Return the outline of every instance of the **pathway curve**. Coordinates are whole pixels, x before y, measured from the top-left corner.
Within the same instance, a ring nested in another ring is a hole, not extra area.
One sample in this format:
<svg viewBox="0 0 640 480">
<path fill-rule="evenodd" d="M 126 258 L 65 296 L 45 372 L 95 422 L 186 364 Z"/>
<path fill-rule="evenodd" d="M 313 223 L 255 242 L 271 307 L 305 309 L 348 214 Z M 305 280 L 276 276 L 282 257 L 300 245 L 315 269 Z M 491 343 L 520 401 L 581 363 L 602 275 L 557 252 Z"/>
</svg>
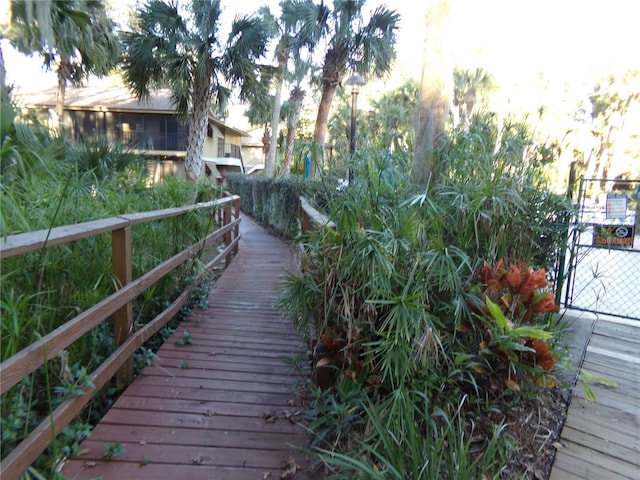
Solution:
<svg viewBox="0 0 640 480">
<path fill-rule="evenodd" d="M 304 464 L 306 459 L 297 448 L 308 445 L 307 433 L 294 422 L 300 412 L 295 388 L 300 379 L 290 367 L 286 359 L 305 354 L 305 346 L 292 325 L 273 308 L 277 284 L 283 273 L 294 265 L 288 244 L 270 235 L 247 216 L 242 216 L 239 252 L 210 292 L 207 309 L 197 309 L 165 343 L 157 353 L 157 358 L 126 390 L 96 427 L 90 437 L 82 443 L 80 455 L 67 462 L 63 472 L 69 479 L 137 480 L 217 479 L 234 480 L 280 479 L 283 473 Z M 107 445 L 119 445 L 121 450 L 109 458 Z M 187 337 L 193 344 L 180 346 Z"/>
</svg>

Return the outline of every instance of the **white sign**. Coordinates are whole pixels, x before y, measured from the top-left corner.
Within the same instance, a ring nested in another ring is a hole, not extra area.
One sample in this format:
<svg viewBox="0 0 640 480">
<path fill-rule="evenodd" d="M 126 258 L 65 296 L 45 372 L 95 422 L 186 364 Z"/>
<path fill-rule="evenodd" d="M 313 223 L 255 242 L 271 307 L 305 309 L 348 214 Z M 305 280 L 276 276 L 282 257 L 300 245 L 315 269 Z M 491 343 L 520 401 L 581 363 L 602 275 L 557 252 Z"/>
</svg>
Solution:
<svg viewBox="0 0 640 480">
<path fill-rule="evenodd" d="M 626 218 L 627 214 L 627 196 L 624 194 L 607 194 L 606 203 L 606 219 L 622 219 Z"/>
</svg>

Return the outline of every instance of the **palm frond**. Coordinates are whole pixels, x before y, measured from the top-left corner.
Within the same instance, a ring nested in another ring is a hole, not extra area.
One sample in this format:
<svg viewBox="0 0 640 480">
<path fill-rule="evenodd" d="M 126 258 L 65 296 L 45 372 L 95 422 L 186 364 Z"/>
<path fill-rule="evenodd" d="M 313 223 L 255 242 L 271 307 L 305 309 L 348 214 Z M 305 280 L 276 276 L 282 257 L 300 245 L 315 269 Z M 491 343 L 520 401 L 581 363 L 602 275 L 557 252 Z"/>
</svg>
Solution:
<svg viewBox="0 0 640 480">
<path fill-rule="evenodd" d="M 366 26 L 354 36 L 357 40 L 355 47 L 361 54 L 361 70 L 366 72 L 371 71 L 376 76 L 381 76 L 389 72 L 396 54 L 396 38 L 400 16 L 394 11 L 390 10 L 383 6 L 379 6 L 374 12 Z"/>
</svg>

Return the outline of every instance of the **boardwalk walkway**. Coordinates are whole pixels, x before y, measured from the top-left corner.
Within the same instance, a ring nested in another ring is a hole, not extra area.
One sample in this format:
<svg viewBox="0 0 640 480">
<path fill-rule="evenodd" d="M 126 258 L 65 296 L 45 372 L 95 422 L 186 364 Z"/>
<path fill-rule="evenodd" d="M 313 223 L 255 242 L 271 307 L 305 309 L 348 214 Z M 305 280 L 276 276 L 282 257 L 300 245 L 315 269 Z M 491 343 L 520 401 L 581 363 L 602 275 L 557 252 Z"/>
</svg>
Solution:
<svg viewBox="0 0 640 480">
<path fill-rule="evenodd" d="M 596 319 L 589 314 L 584 314 L 575 322 L 581 322 L 578 330 L 587 331 L 587 335 L 578 333 L 577 345 L 585 345 L 582 367 L 584 371 L 617 383 L 616 387 L 598 385 L 592 386 L 597 402 L 586 401 L 583 386 L 579 382 L 574 389 L 570 406 L 551 474 L 550 480 L 640 480 L 640 322 L 600 318 Z"/>
<path fill-rule="evenodd" d="M 291 371 L 284 358 L 304 353 L 305 347 L 290 322 L 282 318 L 272 306 L 277 293 L 274 289 L 281 274 L 293 265 L 289 245 L 268 234 L 248 217 L 242 217 L 239 252 L 209 294 L 207 309 L 198 309 L 159 350 L 156 358 L 121 396 L 82 445 L 80 455 L 66 464 L 63 472 L 69 479 L 186 480 L 208 479 L 241 480 L 278 479 L 287 468 L 304 463 L 304 456 L 288 446 L 305 446 L 309 441 L 303 429 L 292 422 L 298 412 L 294 387 L 299 378 Z M 116 453 L 108 460 L 108 445 L 119 444 L 126 452 Z M 186 330 L 193 344 L 180 346 L 175 343 L 185 339 Z"/>
<path fill-rule="evenodd" d="M 241 225 L 242 238 L 239 253 L 208 296 L 208 309 L 198 309 L 159 350 L 157 360 L 140 375 L 118 400 L 82 446 L 81 454 L 66 464 L 63 472 L 69 479 L 186 480 L 256 480 L 292 478 L 282 474 L 293 465 L 304 465 L 306 457 L 290 446 L 306 446 L 309 440 L 303 429 L 290 421 L 299 412 L 295 387 L 298 377 L 291 372 L 283 358 L 304 353 L 305 347 L 288 320 L 282 318 L 272 307 L 278 276 L 294 264 L 287 244 L 269 235 L 245 215 Z M 550 480 L 640 480 L 640 322 L 589 318 L 589 314 L 572 314 L 582 318 L 574 319 L 573 338 L 575 362 L 589 372 L 616 382 L 618 387 L 594 386 L 597 402 L 588 402 L 579 383 L 575 388 Z M 108 446 L 116 443 L 126 450 L 107 460 Z M 179 346 L 175 343 L 185 338 L 185 330 L 189 333 L 193 345 Z"/>
</svg>

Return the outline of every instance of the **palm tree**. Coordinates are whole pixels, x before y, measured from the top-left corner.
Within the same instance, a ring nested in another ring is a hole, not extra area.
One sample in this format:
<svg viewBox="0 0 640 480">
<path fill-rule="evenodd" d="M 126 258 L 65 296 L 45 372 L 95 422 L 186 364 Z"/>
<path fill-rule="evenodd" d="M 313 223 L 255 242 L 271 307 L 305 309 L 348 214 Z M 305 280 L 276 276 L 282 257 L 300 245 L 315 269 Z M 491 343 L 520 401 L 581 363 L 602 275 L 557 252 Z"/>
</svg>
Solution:
<svg viewBox="0 0 640 480">
<path fill-rule="evenodd" d="M 310 59 L 304 60 L 298 55 L 289 79 L 293 85 L 288 99 L 283 106 L 287 123 L 286 139 L 283 163 L 283 176 L 290 176 L 293 152 L 297 130 L 302 116 L 302 112 L 307 92 L 303 89 L 302 84 L 309 76 L 313 74 L 315 68 L 313 62 L 311 52 L 308 51 Z"/>
<path fill-rule="evenodd" d="M 493 80 L 491 75 L 482 68 L 479 67 L 474 70 L 464 69 L 455 69 L 453 73 L 454 85 L 453 103 L 458 109 L 458 115 L 460 120 L 468 122 L 471 117 L 475 106 L 478 100 L 478 95 L 490 91 L 493 87 Z"/>
<path fill-rule="evenodd" d="M 185 161 L 185 168 L 188 178 L 194 181 L 200 177 L 202 169 L 202 153 L 207 130 L 208 116 L 213 100 L 219 109 L 224 108 L 233 87 L 240 87 L 240 99 L 244 101 L 252 90 L 258 88 L 261 69 L 257 62 L 265 53 L 269 36 L 267 25 L 256 16 L 235 17 L 226 43 L 220 43 L 218 25 L 221 13 L 220 0 L 192 0 L 185 11 L 174 1 L 151 0 L 136 15 L 132 31 L 125 33 L 123 38 L 125 47 L 123 66 L 125 81 L 139 99 L 149 98 L 151 88 L 168 87 L 172 92 L 172 100 L 178 114 L 184 118 L 188 117 L 189 131 Z"/>
<path fill-rule="evenodd" d="M 271 140 L 271 134 L 269 128 L 272 120 L 273 96 L 269 94 L 272 79 L 270 75 L 263 75 L 260 80 L 259 84 L 259 88 L 253 90 L 248 96 L 248 101 L 249 105 L 244 114 L 251 125 L 261 125 L 265 128 L 262 137 L 264 161 L 266 164 L 266 158 L 268 154 Z"/>
<path fill-rule="evenodd" d="M 115 26 L 108 16 L 103 2 L 96 0 L 71 0 L 59 1 L 11 0 L 11 23 L 8 36 L 13 46 L 26 55 L 36 53 L 42 57 L 45 69 L 57 71 L 58 87 L 56 102 L 56 114 L 61 132 L 63 128 L 64 101 L 68 84 L 79 85 L 91 75 L 106 76 L 115 65 L 119 56 L 120 46 L 117 35 L 113 31 Z"/>
<path fill-rule="evenodd" d="M 380 99 L 371 101 L 372 110 L 377 113 L 367 123 L 362 129 L 364 137 L 366 131 L 370 138 L 371 145 L 380 150 L 389 152 L 412 151 L 414 143 L 414 127 L 413 120 L 415 116 L 416 102 L 418 95 L 418 84 L 413 80 L 409 80 L 401 86 L 384 94 Z"/>
<path fill-rule="evenodd" d="M 277 65 L 275 72 L 275 92 L 273 98 L 272 125 L 270 145 L 265 164 L 265 175 L 273 178 L 282 104 L 282 89 L 287 76 L 288 64 L 291 57 L 295 59 L 297 68 L 301 63 L 300 58 L 302 49 L 312 53 L 323 32 L 323 24 L 321 20 L 326 10 L 322 4 L 317 5 L 311 0 L 282 0 L 280 4 L 282 13 L 278 21 L 271 16 L 272 25 L 281 33 L 278 43 L 275 48 L 275 54 Z"/>
<path fill-rule="evenodd" d="M 306 94 L 299 84 L 294 86 L 290 94 L 286 109 L 287 113 L 287 129 L 284 155 L 283 162 L 283 176 L 288 176 L 291 172 L 292 159 L 296 133 L 300 121 L 303 104 Z"/>
<path fill-rule="evenodd" d="M 326 142 L 330 109 L 337 89 L 349 71 L 357 72 L 363 76 L 380 78 L 390 71 L 395 55 L 396 34 L 400 18 L 399 14 L 382 5 L 376 8 L 365 23 L 362 12 L 366 0 L 335 0 L 333 10 L 329 11 L 322 17 L 325 22 L 329 38 L 329 44 L 324 58 L 321 82 L 321 96 L 316 119 L 314 134 L 316 168 L 322 163 L 324 146 Z"/>
</svg>

